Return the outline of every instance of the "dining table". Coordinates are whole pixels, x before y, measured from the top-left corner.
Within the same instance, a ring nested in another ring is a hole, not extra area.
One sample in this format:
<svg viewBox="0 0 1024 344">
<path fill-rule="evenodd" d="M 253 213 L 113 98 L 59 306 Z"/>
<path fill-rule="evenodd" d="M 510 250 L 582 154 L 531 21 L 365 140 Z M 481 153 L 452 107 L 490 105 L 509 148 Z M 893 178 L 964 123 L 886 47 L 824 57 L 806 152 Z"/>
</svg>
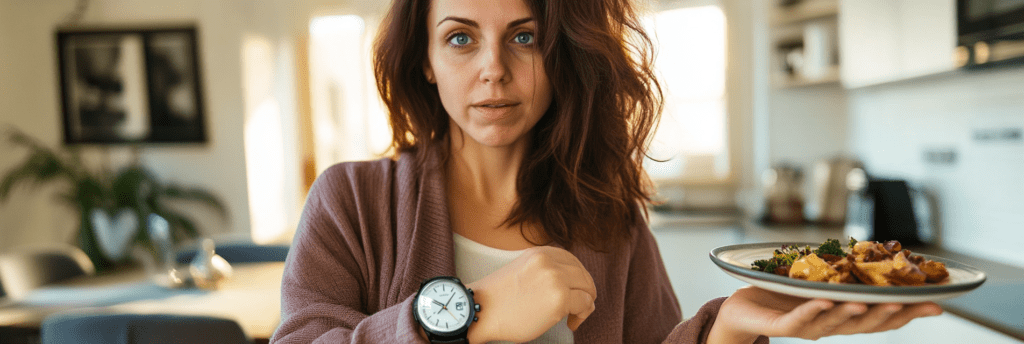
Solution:
<svg viewBox="0 0 1024 344">
<path fill-rule="evenodd" d="M 213 288 L 198 288 L 194 286 L 169 287 L 159 281 L 158 275 L 140 267 L 123 269 L 78 277 L 39 288 L 15 300 L 0 300 L 0 329 L 7 328 L 6 333 L 19 333 L 38 336 L 41 324 L 50 315 L 67 312 L 76 313 L 82 312 L 213 316 L 235 320 L 250 339 L 257 343 L 267 343 L 280 322 L 281 282 L 285 262 L 232 263 L 232 274 Z"/>
</svg>

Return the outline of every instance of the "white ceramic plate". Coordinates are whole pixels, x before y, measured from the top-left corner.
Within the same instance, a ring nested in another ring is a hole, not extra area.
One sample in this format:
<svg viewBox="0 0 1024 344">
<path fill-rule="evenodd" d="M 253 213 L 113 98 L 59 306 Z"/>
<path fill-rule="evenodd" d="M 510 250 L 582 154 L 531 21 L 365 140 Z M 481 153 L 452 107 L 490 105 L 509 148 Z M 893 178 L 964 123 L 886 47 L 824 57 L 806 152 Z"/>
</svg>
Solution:
<svg viewBox="0 0 1024 344">
<path fill-rule="evenodd" d="M 819 243 L 758 243 L 723 246 L 710 251 L 710 259 L 725 272 L 734 277 L 757 287 L 799 297 L 870 303 L 911 303 L 942 300 L 962 295 L 980 286 L 986 279 L 985 273 L 977 269 L 955 261 L 929 255 L 914 253 L 928 259 L 944 263 L 950 275 L 948 280 L 940 284 L 933 284 L 921 286 L 879 286 L 856 284 L 832 284 L 825 282 L 814 282 L 786 277 L 751 269 L 751 265 L 755 260 L 771 258 L 774 250 L 786 245 L 818 247 Z"/>
</svg>

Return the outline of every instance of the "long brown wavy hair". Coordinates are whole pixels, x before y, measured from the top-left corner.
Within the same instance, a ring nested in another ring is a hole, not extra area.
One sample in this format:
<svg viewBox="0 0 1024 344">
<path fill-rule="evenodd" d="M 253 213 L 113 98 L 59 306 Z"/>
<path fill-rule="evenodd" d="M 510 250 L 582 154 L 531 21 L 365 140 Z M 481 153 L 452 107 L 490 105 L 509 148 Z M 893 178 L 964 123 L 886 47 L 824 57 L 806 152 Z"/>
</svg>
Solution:
<svg viewBox="0 0 1024 344">
<path fill-rule="evenodd" d="M 507 225 L 539 224 L 552 241 L 566 248 L 581 242 L 593 249 L 603 251 L 632 237 L 632 232 L 647 216 L 645 205 L 654 189 L 642 166 L 653 126 L 658 122 L 663 104 L 661 88 L 653 73 L 652 43 L 641 24 L 638 12 L 628 0 L 551 1 L 545 0 L 525 0 L 538 24 L 536 37 L 553 93 L 552 104 L 533 129 L 530 148 L 519 169 L 517 179 L 517 202 L 506 220 Z M 432 145 L 448 146 L 449 118 L 442 105 L 436 86 L 426 81 L 423 68 L 427 55 L 427 17 L 430 7 L 430 0 L 395 0 L 375 42 L 374 67 L 378 91 L 389 111 L 389 119 L 393 132 L 392 149 L 396 152 L 414 152 L 421 166 L 429 150 L 420 148 Z"/>
</svg>

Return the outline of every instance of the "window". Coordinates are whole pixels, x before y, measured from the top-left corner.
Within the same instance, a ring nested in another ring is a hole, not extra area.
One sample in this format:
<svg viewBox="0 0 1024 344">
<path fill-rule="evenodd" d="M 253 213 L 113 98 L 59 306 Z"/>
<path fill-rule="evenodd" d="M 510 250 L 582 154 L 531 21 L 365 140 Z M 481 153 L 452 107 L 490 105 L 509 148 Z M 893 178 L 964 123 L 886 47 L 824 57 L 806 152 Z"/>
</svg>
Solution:
<svg viewBox="0 0 1024 344">
<path fill-rule="evenodd" d="M 722 184 L 731 179 L 730 159 L 728 146 L 725 89 L 726 40 L 725 17 L 721 7 L 713 4 L 660 11 L 647 19 L 646 26 L 655 43 L 655 68 L 663 89 L 665 100 L 665 107 L 660 124 L 655 130 L 650 156 L 664 163 L 646 159 L 645 167 L 652 178 L 660 184 Z"/>
<path fill-rule="evenodd" d="M 377 93 L 372 68 L 372 42 L 374 34 L 362 17 L 354 15 L 319 16 L 312 20 L 309 29 L 310 104 L 317 175 L 332 164 L 343 161 L 368 160 L 377 158 L 386 152 L 391 140 L 391 134 L 382 103 Z"/>
</svg>

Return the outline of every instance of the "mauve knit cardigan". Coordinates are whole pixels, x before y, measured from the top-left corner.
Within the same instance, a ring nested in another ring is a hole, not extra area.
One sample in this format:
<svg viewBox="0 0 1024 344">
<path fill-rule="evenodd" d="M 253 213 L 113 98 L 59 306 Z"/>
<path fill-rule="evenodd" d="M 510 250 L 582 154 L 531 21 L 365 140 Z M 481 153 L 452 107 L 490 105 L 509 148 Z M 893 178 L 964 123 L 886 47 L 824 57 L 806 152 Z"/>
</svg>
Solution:
<svg viewBox="0 0 1024 344">
<path fill-rule="evenodd" d="M 452 236 L 446 201 L 444 180 L 437 152 L 433 150 L 425 168 L 416 170 L 412 153 L 403 153 L 397 161 L 389 159 L 336 164 L 319 176 L 310 191 L 291 250 L 288 255 L 282 283 L 282 321 L 271 339 L 271 343 L 427 343 L 419 334 L 419 326 L 413 318 L 412 303 L 421 281 L 434 276 L 455 274 Z M 695 316 L 684 322 L 653 236 L 645 225 L 634 231 L 634 240 L 608 253 L 599 253 L 576 244 L 571 251 L 583 264 L 595 281 L 598 296 L 595 310 L 574 333 L 574 343 L 703 343 L 724 298 L 715 299 L 704 305 Z M 480 318 L 496 311 L 481 305 Z M 763 336 L 759 343 L 768 343 Z"/>
</svg>

